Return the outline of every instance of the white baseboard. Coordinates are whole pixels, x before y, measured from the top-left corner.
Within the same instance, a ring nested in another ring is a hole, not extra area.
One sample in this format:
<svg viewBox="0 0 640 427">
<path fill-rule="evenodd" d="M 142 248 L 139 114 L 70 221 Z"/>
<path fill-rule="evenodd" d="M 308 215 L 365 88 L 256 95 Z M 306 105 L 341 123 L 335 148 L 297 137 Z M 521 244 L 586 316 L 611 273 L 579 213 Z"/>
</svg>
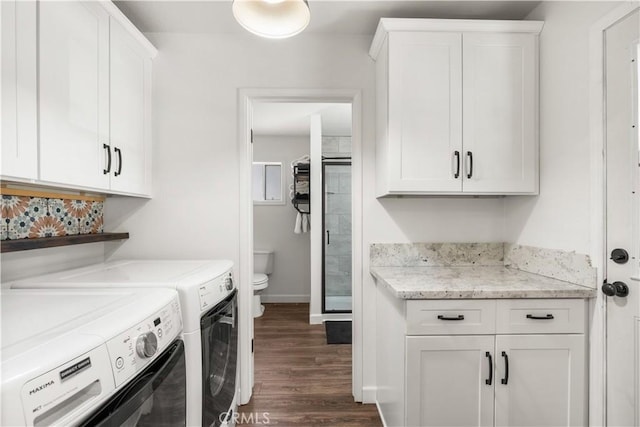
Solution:
<svg viewBox="0 0 640 427">
<path fill-rule="evenodd" d="M 323 314 L 310 314 L 310 324 L 321 324 L 327 321 L 351 321 L 353 316 L 352 317 L 352 313 L 327 313 Z M 368 403 L 374 403 L 372 401 Z"/>
<path fill-rule="evenodd" d="M 310 318 L 309 320 L 310 324 L 314 325 L 315 324 L 322 324 L 323 322 L 323 315 L 321 314 L 310 314 Z"/>
<path fill-rule="evenodd" d="M 365 404 L 370 404 L 375 403 L 377 404 L 376 396 L 376 392 L 377 388 L 374 386 L 367 386 L 362 388 L 362 403 Z"/>
<path fill-rule="evenodd" d="M 310 303 L 310 295 L 294 295 L 290 294 L 278 295 L 269 295 L 261 294 L 261 301 L 264 303 Z"/>
<path fill-rule="evenodd" d="M 353 315 L 352 317 L 352 313 L 326 313 L 322 315 L 323 322 L 324 321 L 352 321 Z"/>
</svg>

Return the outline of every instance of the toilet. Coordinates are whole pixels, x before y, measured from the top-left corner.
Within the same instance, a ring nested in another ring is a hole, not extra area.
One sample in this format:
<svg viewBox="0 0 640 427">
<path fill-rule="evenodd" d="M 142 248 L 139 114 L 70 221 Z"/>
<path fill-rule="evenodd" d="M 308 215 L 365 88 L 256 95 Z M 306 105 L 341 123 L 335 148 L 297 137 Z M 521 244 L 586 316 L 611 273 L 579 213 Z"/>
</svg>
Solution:
<svg viewBox="0 0 640 427">
<path fill-rule="evenodd" d="M 261 303 L 261 292 L 268 287 L 268 274 L 271 274 L 273 270 L 273 252 L 269 250 L 254 250 L 254 264 L 253 287 L 254 292 L 253 311 L 253 317 L 260 317 L 264 312 L 265 307 Z"/>
</svg>

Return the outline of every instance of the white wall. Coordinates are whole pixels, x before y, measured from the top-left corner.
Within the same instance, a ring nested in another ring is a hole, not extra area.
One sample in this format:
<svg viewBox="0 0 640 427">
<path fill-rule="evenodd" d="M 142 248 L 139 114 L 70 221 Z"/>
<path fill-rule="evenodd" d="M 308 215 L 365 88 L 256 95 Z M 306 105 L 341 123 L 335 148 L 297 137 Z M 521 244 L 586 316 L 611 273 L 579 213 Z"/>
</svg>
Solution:
<svg viewBox="0 0 640 427">
<path fill-rule="evenodd" d="M 283 164 L 285 180 L 285 205 L 254 205 L 254 248 L 261 249 L 273 249 L 275 257 L 273 273 L 270 275 L 269 286 L 263 293 L 262 298 L 264 302 L 309 302 L 310 290 L 310 244 L 309 233 L 295 234 L 294 229 L 297 212 L 289 201 L 289 185 L 293 184 L 290 163 L 301 156 L 309 154 L 309 136 L 254 136 L 253 153 L 253 161 L 279 162 Z"/>
<path fill-rule="evenodd" d="M 364 244 L 363 300 L 364 314 L 364 376 L 365 398 L 370 401 L 375 383 L 375 308 L 376 288 L 368 270 L 368 244 L 375 242 L 447 241 L 502 241 L 504 237 L 504 199 L 374 199 L 375 137 L 375 66 L 367 54 L 372 36 L 343 36 L 303 34 L 287 40 L 263 40 L 250 35 L 158 34 L 147 34 L 160 52 L 154 63 L 154 146 L 153 199 L 149 201 L 126 199 L 107 199 L 105 229 L 131 232 L 131 239 L 113 253 L 113 257 L 229 258 L 237 263 L 239 256 L 239 221 L 237 125 L 237 88 L 268 88 L 358 89 L 362 91 L 363 117 L 363 223 L 353 225 L 362 228 Z"/>
<path fill-rule="evenodd" d="M 545 24 L 540 39 L 540 160 L 541 168 L 540 195 L 536 197 L 512 197 L 506 199 L 506 240 L 518 244 L 565 250 L 586 254 L 590 253 L 590 179 L 589 104 L 589 30 L 591 25 L 607 12 L 617 6 L 619 2 L 543 2 L 526 18 L 532 20 L 544 20 Z"/>
<path fill-rule="evenodd" d="M 51 273 L 68 269 L 80 267 L 95 263 L 104 262 L 106 245 L 119 245 L 119 243 L 91 243 L 86 244 L 62 247 L 46 248 L 41 249 L 6 253 L 1 254 L 0 258 L 1 270 L 1 288 L 7 288 L 7 282 L 32 276 Z"/>
</svg>

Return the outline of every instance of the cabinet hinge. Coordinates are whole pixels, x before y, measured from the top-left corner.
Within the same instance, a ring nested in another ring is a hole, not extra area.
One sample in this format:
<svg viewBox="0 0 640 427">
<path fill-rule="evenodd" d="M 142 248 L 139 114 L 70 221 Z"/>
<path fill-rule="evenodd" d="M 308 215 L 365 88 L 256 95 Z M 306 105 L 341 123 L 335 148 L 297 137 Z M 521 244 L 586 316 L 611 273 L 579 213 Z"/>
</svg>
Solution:
<svg viewBox="0 0 640 427">
<path fill-rule="evenodd" d="M 255 352 L 254 351 L 254 339 L 252 339 L 251 342 L 251 353 Z"/>
<path fill-rule="evenodd" d="M 253 143 L 254 141 L 253 133 L 253 129 L 251 129 L 250 132 L 250 142 Z"/>
</svg>

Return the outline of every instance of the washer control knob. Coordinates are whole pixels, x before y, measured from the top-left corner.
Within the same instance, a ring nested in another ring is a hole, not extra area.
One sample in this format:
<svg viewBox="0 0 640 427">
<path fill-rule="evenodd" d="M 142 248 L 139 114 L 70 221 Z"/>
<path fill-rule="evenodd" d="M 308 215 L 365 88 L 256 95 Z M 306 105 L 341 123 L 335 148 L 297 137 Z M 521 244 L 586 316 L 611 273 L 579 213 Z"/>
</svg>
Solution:
<svg viewBox="0 0 640 427">
<path fill-rule="evenodd" d="M 158 343 L 156 335 L 152 332 L 147 332 L 142 334 L 137 338 L 136 345 L 136 351 L 138 355 L 142 358 L 148 358 L 153 356 L 157 352 Z"/>
<path fill-rule="evenodd" d="M 233 280 L 231 276 L 230 276 L 226 278 L 225 282 L 226 290 L 230 291 L 233 290 L 234 285 L 233 284 Z"/>
</svg>

